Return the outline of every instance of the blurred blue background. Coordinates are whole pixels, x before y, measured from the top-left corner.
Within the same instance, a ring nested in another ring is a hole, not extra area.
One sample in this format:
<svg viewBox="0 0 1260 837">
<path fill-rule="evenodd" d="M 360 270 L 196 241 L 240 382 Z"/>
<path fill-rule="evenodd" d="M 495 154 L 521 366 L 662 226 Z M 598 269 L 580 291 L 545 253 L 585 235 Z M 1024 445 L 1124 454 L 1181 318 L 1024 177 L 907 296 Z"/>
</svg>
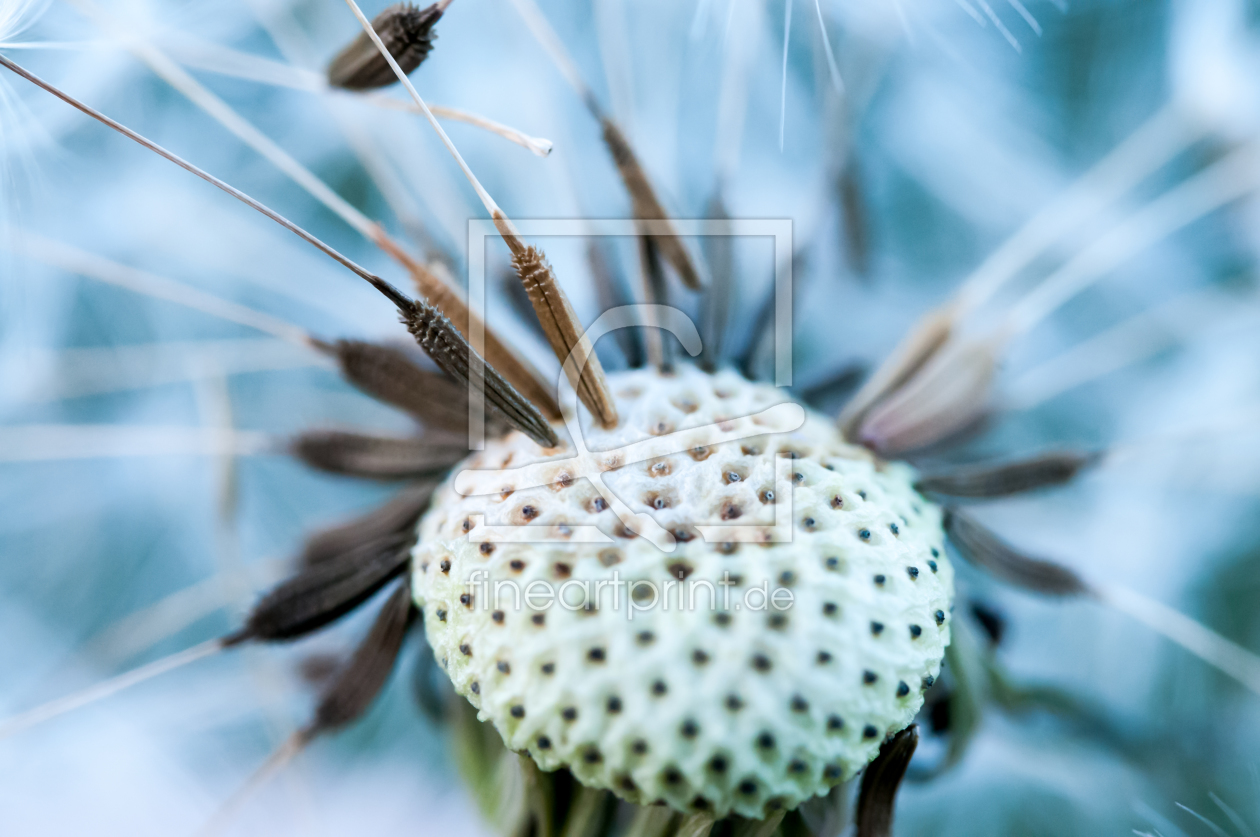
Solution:
<svg viewBox="0 0 1260 837">
<path fill-rule="evenodd" d="M 4 233 L 0 262 L 0 714 L 6 715 L 227 631 L 309 532 L 380 502 L 390 487 L 326 477 L 266 451 L 266 443 L 314 425 L 406 430 L 405 420 L 354 392 L 314 353 L 183 306 L 91 280 L 57 262 L 67 246 L 242 304 L 324 337 L 405 338 L 389 305 L 363 283 L 275 225 L 7 72 L 0 77 Z M 792 218 L 797 249 L 794 372 L 804 389 L 856 363 L 878 363 L 920 315 L 941 301 L 1007 237 L 1169 102 L 1203 136 L 1100 217 L 1068 236 L 997 300 L 996 311 L 1112 225 L 1194 172 L 1258 140 L 1260 6 L 1223 0 L 1026 0 L 823 0 L 781 0 L 539 0 L 603 105 L 624 127 L 673 213 L 706 218 L 719 199 L 733 218 Z M 1260 649 L 1260 307 L 1256 294 L 1257 207 L 1244 198 L 1141 251 L 1012 346 L 993 397 L 1003 410 L 968 455 L 1010 454 L 1066 445 L 1117 445 L 1126 453 L 1066 489 L 984 505 L 976 514 L 1019 545 L 1180 608 L 1251 649 Z M 945 775 L 904 787 L 897 821 L 900 835 L 1214 834 L 1185 805 L 1233 836 L 1260 833 L 1260 699 L 1128 619 L 1086 602 L 1055 602 L 1016 592 L 964 570 L 959 606 L 982 600 L 1008 623 L 995 657 L 1014 682 L 1050 686 L 1072 697 L 1072 711 L 989 707 L 965 760 Z M 433 133 L 418 117 L 335 96 L 230 77 L 224 48 L 316 71 L 359 29 L 337 0 L 101 3 L 113 27 L 83 14 L 83 3 L 0 3 L 0 52 L 247 192 L 400 286 L 407 278 L 385 255 L 135 59 L 124 41 L 136 36 L 162 49 L 353 205 L 422 255 L 464 272 L 466 221 L 486 214 Z M 0 743 L 0 831 L 6 834 L 192 834 L 310 711 L 299 663 L 310 654 L 345 651 L 364 627 L 362 615 L 298 647 L 252 648 L 200 663 Z M 428 101 L 473 111 L 556 144 L 547 159 L 468 125 L 445 123 L 470 165 L 513 218 L 627 217 L 630 205 L 592 119 L 507 1 L 455 0 L 414 83 Z M 416 709 L 408 683 L 418 635 L 384 700 L 352 730 L 319 742 L 247 802 L 228 830 L 239 834 L 474 833 L 484 828 L 452 772 L 442 733 Z M 732 349 L 746 350 L 773 273 L 765 248 L 742 244 L 736 260 Z M 550 241 L 546 248 L 584 321 L 599 313 L 580 242 Z M 488 318 L 550 373 L 556 363 L 499 289 L 491 288 Z M 622 274 L 637 275 L 632 249 L 611 251 Z M 829 70 L 819 19 L 830 37 L 843 91 Z M 1063 382 L 1113 362 L 1120 368 L 1071 387 Z"/>
</svg>

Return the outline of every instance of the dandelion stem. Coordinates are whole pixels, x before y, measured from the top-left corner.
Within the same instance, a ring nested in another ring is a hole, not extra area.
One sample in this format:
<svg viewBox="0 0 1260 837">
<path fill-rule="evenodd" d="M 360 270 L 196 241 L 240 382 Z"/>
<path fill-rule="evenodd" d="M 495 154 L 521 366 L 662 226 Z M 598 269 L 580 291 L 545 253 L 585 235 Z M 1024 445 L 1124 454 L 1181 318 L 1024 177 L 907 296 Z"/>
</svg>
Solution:
<svg viewBox="0 0 1260 837">
<path fill-rule="evenodd" d="M 26 403 L 56 401 L 100 394 L 142 389 L 180 382 L 194 382 L 217 372 L 230 376 L 247 373 L 317 367 L 335 368 L 335 362 L 323 355 L 313 355 L 286 342 L 269 338 L 247 338 L 158 341 L 130 345 L 30 351 L 0 360 L 0 375 L 12 393 L 19 392 Z"/>
<path fill-rule="evenodd" d="M 1022 53 L 1022 48 L 1019 42 L 996 14 L 990 5 L 986 0 L 976 0 L 977 3 L 989 19 L 1017 53 Z"/>
<path fill-rule="evenodd" d="M 235 791 L 198 833 L 198 837 L 210 837 L 221 832 L 236 814 L 248 797 L 275 775 L 309 744 L 310 737 L 303 731 L 298 731 L 289 736 L 285 741 L 249 778 L 242 787 Z"/>
<path fill-rule="evenodd" d="M 956 324 L 990 300 L 999 290 L 1070 229 L 1091 218 L 1177 154 L 1202 137 L 1203 129 L 1190 124 L 1174 106 L 1165 106 L 1085 174 L 1057 200 L 1035 216 L 993 253 L 966 281 L 950 301 L 926 313 L 842 411 L 839 422 L 850 435 L 871 408 L 913 378 L 952 337 Z M 1002 348 L 1013 328 L 1009 327 L 993 336 L 995 350 Z M 1046 296 L 1034 302 L 1043 307 Z M 1033 313 L 1026 305 L 1025 314 Z"/>
<path fill-rule="evenodd" d="M 1026 332 L 1059 307 L 1126 260 L 1200 218 L 1245 195 L 1260 185 L 1260 152 L 1250 147 L 1244 147 L 1173 187 L 1113 228 L 1042 282 L 1039 286 L 1011 308 L 1005 317 L 1004 330 L 1010 337 Z"/>
<path fill-rule="evenodd" d="M 548 54 L 568 83 L 580 97 L 587 108 L 595 118 L 602 121 L 605 117 L 596 97 L 584 80 L 575 62 L 558 35 L 537 6 L 532 0 L 512 0 L 513 5 L 524 20 L 534 37 Z"/>
<path fill-rule="evenodd" d="M 783 42 L 781 76 L 781 101 L 778 140 L 780 154 L 784 150 L 786 114 L 787 84 L 787 76 L 793 4 L 792 0 L 786 0 L 785 5 L 784 36 Z"/>
<path fill-rule="evenodd" d="M 714 155 L 714 165 L 718 192 L 734 177 L 738 168 L 747 112 L 749 75 L 754 45 L 754 26 L 743 26 L 735 28 L 733 40 L 725 51 L 718 98 Z M 730 6 L 732 15 L 739 0 L 731 0 Z"/>
<path fill-rule="evenodd" d="M 977 9 L 967 0 L 955 0 L 956 4 L 965 12 L 982 28 L 987 27 L 987 21 L 982 17 Z"/>
<path fill-rule="evenodd" d="M 1129 616 L 1182 647 L 1229 676 L 1256 694 L 1260 694 L 1260 657 L 1189 617 L 1170 607 L 1127 588 L 1111 585 L 1094 587 L 1101 601 L 1116 610 Z"/>
<path fill-rule="evenodd" d="M 400 308 L 410 307 L 411 301 L 391 284 L 363 268 L 315 236 L 255 199 L 109 117 L 85 104 L 0 54 L 0 65 L 11 71 L 142 146 L 208 182 L 292 232 L 369 283 Z"/>
<path fill-rule="evenodd" d="M 200 311 L 220 319 L 249 327 L 305 348 L 316 348 L 323 342 L 300 327 L 266 314 L 157 275 L 125 265 L 28 231 L 13 237 L 11 249 L 35 260 L 62 270 Z"/>
<path fill-rule="evenodd" d="M 250 456 L 279 452 L 280 447 L 270 435 L 259 432 L 221 432 L 199 427 L 98 424 L 33 424 L 0 426 L 0 462 L 24 462 L 78 459 L 175 455 L 219 456 L 225 453 Z"/>
<path fill-rule="evenodd" d="M 830 76 L 837 93 L 843 95 L 845 91 L 845 86 L 842 79 L 826 27 L 821 7 L 821 0 L 814 0 L 819 27 Z"/>
<path fill-rule="evenodd" d="M 1148 450 L 1165 451 L 1170 445 L 1191 443 L 1206 439 L 1212 439 L 1224 435 L 1255 430 L 1260 424 L 1260 406 L 1239 410 L 1216 418 L 1210 422 L 1116 445 L 1110 448 L 1106 454 L 1106 463 L 1111 464 Z"/>
<path fill-rule="evenodd" d="M 132 32 L 126 31 L 91 0 L 73 0 L 74 4 L 117 33 L 129 50 L 156 74 L 274 165 L 313 197 L 365 237 L 373 240 L 378 225 L 346 201 L 326 184 L 222 100 L 207 89 L 164 53 Z"/>
<path fill-rule="evenodd" d="M 1140 313 L 1088 338 L 1022 374 L 1007 386 L 1002 405 L 1003 410 L 1027 410 L 1032 409 L 1068 391 L 1143 360 L 1179 342 L 1184 342 L 1209 330 L 1215 335 L 1235 330 L 1241 325 L 1254 326 L 1258 317 L 1254 301 L 1213 289 L 1176 297 L 1152 309 Z"/>
<path fill-rule="evenodd" d="M 1026 7 L 1021 0 L 1008 0 L 1009 5 L 1022 17 L 1027 25 L 1034 33 L 1038 37 L 1042 37 L 1042 28 L 1036 19 Z"/>
<path fill-rule="evenodd" d="M 968 278 L 957 295 L 959 316 L 969 314 L 985 303 L 1008 282 L 1070 229 L 1093 217 L 1100 211 L 1202 136 L 1202 130 L 1193 126 L 1173 106 L 1165 106 L 1096 164 L 1060 197 L 1036 215 L 991 255 Z"/>
<path fill-rule="evenodd" d="M 90 658 L 99 658 L 120 663 L 213 613 L 242 601 L 241 591 L 260 591 L 280 581 L 290 569 L 288 560 L 272 558 L 227 570 L 223 570 L 167 595 L 155 602 L 130 613 L 106 627 L 87 641 L 81 655 Z"/>
<path fill-rule="evenodd" d="M 158 660 L 102 682 L 77 693 L 55 700 L 13 717 L 0 723 L 0 740 L 26 729 L 71 711 L 111 696 L 123 690 L 167 672 L 220 652 L 227 646 L 223 639 L 214 639 L 180 652 Z"/>
</svg>

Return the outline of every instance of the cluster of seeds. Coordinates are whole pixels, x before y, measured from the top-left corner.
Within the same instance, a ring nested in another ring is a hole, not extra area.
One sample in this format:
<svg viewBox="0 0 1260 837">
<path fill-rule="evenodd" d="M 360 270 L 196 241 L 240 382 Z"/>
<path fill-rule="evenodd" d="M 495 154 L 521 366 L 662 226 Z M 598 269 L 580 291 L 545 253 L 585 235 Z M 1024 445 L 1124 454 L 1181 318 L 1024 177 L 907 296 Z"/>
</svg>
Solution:
<svg viewBox="0 0 1260 837">
<path fill-rule="evenodd" d="M 426 634 L 453 683 L 498 729 L 508 747 L 528 753 L 545 769 L 568 767 L 580 781 L 639 803 L 665 802 L 678 809 L 760 817 L 825 791 L 867 765 L 887 735 L 906 727 L 919 708 L 948 643 L 953 571 L 944 556 L 940 511 L 912 490 L 913 471 L 845 443 L 829 420 L 807 411 L 804 425 L 791 432 L 752 436 L 709 446 L 679 443 L 679 453 L 635 463 L 619 460 L 624 445 L 678 433 L 682 442 L 708 424 L 725 425 L 785 400 L 782 391 L 726 373 L 712 375 L 685 366 L 670 374 L 641 370 L 609 376 L 622 422 L 613 430 L 584 427 L 587 448 L 606 452 L 604 483 L 635 513 L 648 513 L 678 540 L 673 552 L 662 551 L 626 527 L 590 481 L 573 472 L 570 449 L 544 451 L 515 431 L 455 469 L 492 469 L 555 462 L 546 487 L 515 486 L 508 470 L 494 492 L 461 498 L 447 481 L 422 520 L 413 558 L 416 600 L 425 610 Z M 549 541 L 525 543 L 484 540 L 477 526 L 531 526 Z M 697 525 L 737 526 L 748 536 L 710 544 Z M 776 515 L 790 509 L 790 541 L 772 540 Z M 790 456 L 789 487 L 775 482 L 775 460 Z M 592 525 L 607 535 L 607 543 L 589 543 L 575 533 Z"/>
</svg>

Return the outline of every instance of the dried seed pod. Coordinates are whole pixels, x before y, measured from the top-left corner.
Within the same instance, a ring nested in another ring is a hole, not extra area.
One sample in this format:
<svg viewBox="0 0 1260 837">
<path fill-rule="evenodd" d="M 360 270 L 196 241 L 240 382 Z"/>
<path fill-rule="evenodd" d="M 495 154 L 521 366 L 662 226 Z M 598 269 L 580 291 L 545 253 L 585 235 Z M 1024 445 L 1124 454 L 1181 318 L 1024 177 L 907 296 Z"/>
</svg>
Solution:
<svg viewBox="0 0 1260 837">
<path fill-rule="evenodd" d="M 645 368 L 609 375 L 623 421 L 617 428 L 583 430 L 592 451 L 614 451 L 627 439 L 645 439 L 644 459 L 609 472 L 619 495 L 677 540 L 668 558 L 648 538 L 631 536 L 618 511 L 577 483 L 574 463 L 537 449 L 518 434 L 488 442 L 479 462 L 511 462 L 513 478 L 445 482 L 418 526 L 421 541 L 413 554 L 416 600 L 424 609 L 426 635 L 457 692 L 467 698 L 511 750 L 526 754 L 547 772 L 566 766 L 579 783 L 646 806 L 663 799 L 673 812 L 769 818 L 825 791 L 864 768 L 887 735 L 910 724 L 938 670 L 952 627 L 953 568 L 944 550 L 939 508 L 912 491 L 913 471 L 901 463 L 879 463 L 864 449 L 844 443 L 829 418 L 811 412 L 791 436 L 761 435 L 699 453 L 679 435 L 783 401 L 783 391 L 744 380 L 730 369 L 711 375 L 682 362 L 670 376 Z M 646 582 L 628 586 L 617 599 L 596 592 L 586 607 L 538 609 L 494 591 L 532 577 L 589 585 L 614 573 Z M 731 582 L 744 591 L 764 584 L 791 591 L 790 609 L 755 613 L 701 594 L 696 606 L 663 613 L 653 600 L 664 580 L 698 590 Z M 545 546 L 500 540 L 481 523 L 510 522 L 548 537 Z M 791 541 L 776 541 L 768 529 L 788 505 L 776 497 L 791 497 Z M 588 527 L 615 535 L 611 544 L 574 536 Z M 651 445 L 675 446 L 684 445 L 676 455 L 650 456 Z M 632 621 L 622 609 L 633 602 L 638 609 Z"/>
<path fill-rule="evenodd" d="M 617 424 L 617 411 L 607 384 L 606 376 L 581 323 L 555 277 L 542 252 L 532 245 L 513 255 L 513 264 L 533 306 L 536 315 L 558 359 L 563 363 L 572 353 L 580 373 L 569 379 L 582 401 L 604 427 L 611 428 Z"/>
<path fill-rule="evenodd" d="M 472 376 L 475 384 L 481 384 L 486 404 L 501 415 L 512 425 L 544 447 L 551 448 L 559 445 L 559 438 L 535 405 L 524 397 L 494 368 L 477 355 L 464 337 L 438 309 L 421 301 L 413 301 L 406 308 L 399 306 L 402 320 L 424 351 L 446 372 L 466 386 Z M 470 361 L 476 357 L 481 371 L 475 372 Z"/>
<path fill-rule="evenodd" d="M 969 561 L 1007 582 L 1032 591 L 1054 596 L 1080 595 L 1090 592 L 1088 585 L 1071 569 L 1052 562 L 1027 556 L 1017 551 L 971 517 L 954 508 L 946 511 L 944 526 L 950 540 Z"/>
<path fill-rule="evenodd" d="M 424 9 L 403 2 L 385 9 L 372 21 L 373 28 L 402 70 L 409 74 L 423 62 L 429 53 L 436 35 L 432 29 L 443 13 L 442 4 L 436 3 Z M 397 82 L 397 77 L 366 32 L 360 32 L 356 38 L 333 59 L 326 71 L 329 85 L 351 90 L 365 90 L 384 87 Z"/>
<path fill-rule="evenodd" d="M 1061 451 L 1046 453 L 1027 459 L 995 464 L 982 463 L 951 468 L 924 474 L 915 484 L 920 492 L 929 492 L 959 497 L 999 497 L 1068 482 L 1081 470 L 1098 462 L 1101 454 L 1095 452 Z"/>
<path fill-rule="evenodd" d="M 383 437 L 339 431 L 310 431 L 297 436 L 291 447 L 292 454 L 311 467 L 332 473 L 369 479 L 392 480 L 439 474 L 466 455 L 466 448 L 459 445 L 427 442 L 423 439 Z"/>
</svg>

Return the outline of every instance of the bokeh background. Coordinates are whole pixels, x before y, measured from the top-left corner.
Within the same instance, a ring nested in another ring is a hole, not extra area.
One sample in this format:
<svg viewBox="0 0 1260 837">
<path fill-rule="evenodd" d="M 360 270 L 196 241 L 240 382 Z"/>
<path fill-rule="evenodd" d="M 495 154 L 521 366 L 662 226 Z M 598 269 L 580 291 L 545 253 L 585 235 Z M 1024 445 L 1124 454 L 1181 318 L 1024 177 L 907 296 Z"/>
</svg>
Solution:
<svg viewBox="0 0 1260 837">
<path fill-rule="evenodd" d="M 0 74 L 4 225 L 0 253 L 0 714 L 7 715 L 228 631 L 308 532 L 378 503 L 392 487 L 327 477 L 272 452 L 274 441 L 312 425 L 406 430 L 406 421 L 349 389 L 315 353 L 205 313 L 89 279 L 65 262 L 98 256 L 252 308 L 325 337 L 405 338 L 390 306 L 360 281 L 272 223 L 10 74 Z M 992 316 L 1106 229 L 1226 153 L 1260 140 L 1260 5 L 1228 0 L 708 0 L 539 0 L 604 107 L 621 122 L 674 214 L 793 219 L 796 250 L 794 381 L 802 391 L 881 360 L 918 316 L 940 302 L 1005 239 L 1158 110 L 1171 104 L 1204 138 L 1056 245 L 997 300 Z M 1119 455 L 1069 488 L 978 506 L 976 514 L 1019 545 L 1177 607 L 1252 649 L 1260 649 L 1260 306 L 1256 293 L 1257 212 L 1246 197 L 1143 249 L 1010 348 L 993 397 L 999 412 L 966 455 L 1014 454 L 1059 446 L 1118 446 Z M 899 835 L 1260 834 L 1260 699 L 1145 629 L 1092 603 L 1047 601 L 962 572 L 959 613 L 978 603 L 1006 626 L 994 660 L 1027 699 L 989 702 L 964 759 L 951 770 L 904 786 L 896 824 Z M 382 253 L 140 63 L 126 47 L 136 37 L 161 49 L 350 202 L 424 256 L 464 276 L 466 221 L 486 214 L 431 130 L 417 116 L 241 77 L 241 53 L 316 71 L 359 29 L 339 0 L 217 0 L 0 3 L 0 52 L 293 218 L 370 269 L 402 285 L 406 277 Z M 363 616 L 298 646 L 251 648 L 202 662 L 0 743 L 0 833 L 9 834 L 194 834 L 311 709 L 303 662 L 347 650 L 365 626 Z M 555 143 L 546 159 L 468 125 L 446 125 L 468 161 L 509 215 L 520 218 L 627 217 L 630 205 L 592 119 L 506 0 L 455 0 L 414 83 L 429 101 L 471 110 Z M 452 769 L 444 733 L 416 707 L 411 684 L 424 639 L 414 637 L 384 698 L 359 725 L 316 744 L 247 801 L 227 829 L 238 834 L 473 834 L 485 829 Z M 756 328 L 772 275 L 769 251 L 753 241 L 736 247 L 730 352 L 754 374 L 770 369 Z M 583 320 L 599 313 L 580 241 L 544 242 Z M 488 318 L 549 371 L 555 362 L 492 276 Z M 610 260 L 631 288 L 639 276 L 633 249 L 610 247 Z M 830 37 L 842 89 L 830 70 L 819 23 Z M 924 775 L 941 745 L 926 741 L 918 762 Z M 613 343 L 601 348 L 609 368 L 623 363 Z M 492 246 L 492 273 L 507 262 Z"/>
</svg>

